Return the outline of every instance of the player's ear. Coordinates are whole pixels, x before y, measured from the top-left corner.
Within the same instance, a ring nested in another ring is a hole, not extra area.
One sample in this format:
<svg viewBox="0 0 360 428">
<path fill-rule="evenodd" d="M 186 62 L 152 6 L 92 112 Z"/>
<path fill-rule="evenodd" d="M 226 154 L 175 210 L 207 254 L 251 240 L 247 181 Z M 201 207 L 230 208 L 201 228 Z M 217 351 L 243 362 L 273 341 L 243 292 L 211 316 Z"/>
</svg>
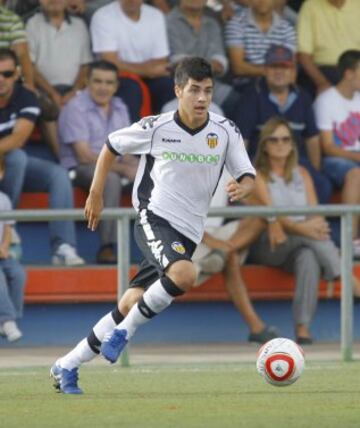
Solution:
<svg viewBox="0 0 360 428">
<path fill-rule="evenodd" d="M 177 98 L 180 98 L 182 93 L 182 88 L 180 86 L 176 85 L 174 87 L 175 94 Z"/>
</svg>

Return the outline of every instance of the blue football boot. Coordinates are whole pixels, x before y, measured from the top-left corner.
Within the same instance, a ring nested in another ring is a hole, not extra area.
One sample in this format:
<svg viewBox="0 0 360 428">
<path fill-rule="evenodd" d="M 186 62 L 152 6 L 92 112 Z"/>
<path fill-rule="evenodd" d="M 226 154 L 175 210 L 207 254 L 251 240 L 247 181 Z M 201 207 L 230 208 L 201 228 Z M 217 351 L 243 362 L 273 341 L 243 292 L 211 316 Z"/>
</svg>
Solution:
<svg viewBox="0 0 360 428">
<path fill-rule="evenodd" d="M 101 349 L 101 353 L 105 359 L 112 363 L 115 363 L 128 342 L 127 338 L 126 340 L 127 331 L 123 329 L 121 330 L 115 329 L 111 336 L 109 338 L 105 337 L 104 341 L 102 342 Z"/>
<path fill-rule="evenodd" d="M 78 368 L 76 368 L 69 370 L 62 368 L 56 363 L 50 368 L 50 376 L 54 381 L 54 387 L 60 392 L 67 394 L 82 394 L 83 392 L 78 386 L 77 381 L 78 383 Z"/>
</svg>

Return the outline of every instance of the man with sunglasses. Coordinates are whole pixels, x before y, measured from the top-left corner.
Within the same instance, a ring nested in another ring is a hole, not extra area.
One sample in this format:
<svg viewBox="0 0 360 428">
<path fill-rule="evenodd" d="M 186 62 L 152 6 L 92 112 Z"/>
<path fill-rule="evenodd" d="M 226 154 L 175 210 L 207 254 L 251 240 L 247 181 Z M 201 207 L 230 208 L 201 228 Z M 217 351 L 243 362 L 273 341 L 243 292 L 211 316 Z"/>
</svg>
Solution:
<svg viewBox="0 0 360 428">
<path fill-rule="evenodd" d="M 10 197 L 13 207 L 16 207 L 22 191 L 35 192 L 48 192 L 50 208 L 73 208 L 73 197 L 72 188 L 66 169 L 54 163 L 28 155 L 22 148 L 30 137 L 33 131 L 35 123 L 40 113 L 36 95 L 18 82 L 19 76 L 17 57 L 12 50 L 0 47 L 0 156 L 4 156 L 5 162 L 5 173 L 0 185 L 0 189 Z M 75 228 L 73 222 L 65 221 L 49 222 L 50 239 L 53 255 L 52 260 L 53 264 L 74 266 L 84 264 L 84 260 L 78 255 L 75 249 Z"/>
</svg>

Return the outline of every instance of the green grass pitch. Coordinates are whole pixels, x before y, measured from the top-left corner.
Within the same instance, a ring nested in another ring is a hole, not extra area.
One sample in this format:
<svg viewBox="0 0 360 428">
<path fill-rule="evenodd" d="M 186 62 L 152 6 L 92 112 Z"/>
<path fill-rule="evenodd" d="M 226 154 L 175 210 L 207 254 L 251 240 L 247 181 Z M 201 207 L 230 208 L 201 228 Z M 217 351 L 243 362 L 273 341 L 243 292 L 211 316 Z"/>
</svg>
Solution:
<svg viewBox="0 0 360 428">
<path fill-rule="evenodd" d="M 335 362 L 318 363 L 313 362 L 308 364 L 303 375 L 297 383 L 289 387 L 279 388 L 268 385 L 257 373 L 253 364 L 222 364 L 142 365 L 125 368 L 118 366 L 94 366 L 82 368 L 80 375 L 80 384 L 86 393 L 82 396 L 68 396 L 54 392 L 48 374 L 48 368 L 0 369 L 0 428 L 7 428 L 116 428 L 236 428 L 240 427 L 255 428 L 351 428 L 360 427 L 360 362 L 345 363 Z"/>
</svg>

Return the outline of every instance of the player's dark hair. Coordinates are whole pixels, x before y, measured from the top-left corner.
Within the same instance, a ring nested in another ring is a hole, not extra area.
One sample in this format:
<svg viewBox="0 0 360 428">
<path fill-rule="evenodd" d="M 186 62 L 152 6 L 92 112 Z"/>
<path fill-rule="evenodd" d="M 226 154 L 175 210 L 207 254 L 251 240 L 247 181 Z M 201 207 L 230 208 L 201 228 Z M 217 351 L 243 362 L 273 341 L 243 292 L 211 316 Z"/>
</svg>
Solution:
<svg viewBox="0 0 360 428">
<path fill-rule="evenodd" d="M 349 70 L 355 70 L 358 65 L 360 62 L 360 50 L 347 50 L 340 56 L 338 61 L 338 65 L 337 65 L 341 80 L 344 76 L 346 71 Z"/>
<path fill-rule="evenodd" d="M 116 75 L 118 74 L 118 70 L 114 63 L 104 60 L 98 60 L 89 64 L 88 69 L 88 77 L 90 77 L 93 71 L 96 70 L 111 71 L 115 73 Z"/>
<path fill-rule="evenodd" d="M 18 59 L 16 54 L 15 53 L 15 52 L 8 48 L 0 48 L 0 61 L 6 60 L 8 59 L 12 60 L 15 66 L 18 66 Z"/>
<path fill-rule="evenodd" d="M 210 63 L 201 57 L 187 57 L 180 61 L 176 67 L 175 72 L 174 80 L 176 85 L 180 87 L 184 87 L 190 78 L 200 82 L 201 81 L 208 78 L 213 79 L 213 75 L 212 70 Z"/>
</svg>

